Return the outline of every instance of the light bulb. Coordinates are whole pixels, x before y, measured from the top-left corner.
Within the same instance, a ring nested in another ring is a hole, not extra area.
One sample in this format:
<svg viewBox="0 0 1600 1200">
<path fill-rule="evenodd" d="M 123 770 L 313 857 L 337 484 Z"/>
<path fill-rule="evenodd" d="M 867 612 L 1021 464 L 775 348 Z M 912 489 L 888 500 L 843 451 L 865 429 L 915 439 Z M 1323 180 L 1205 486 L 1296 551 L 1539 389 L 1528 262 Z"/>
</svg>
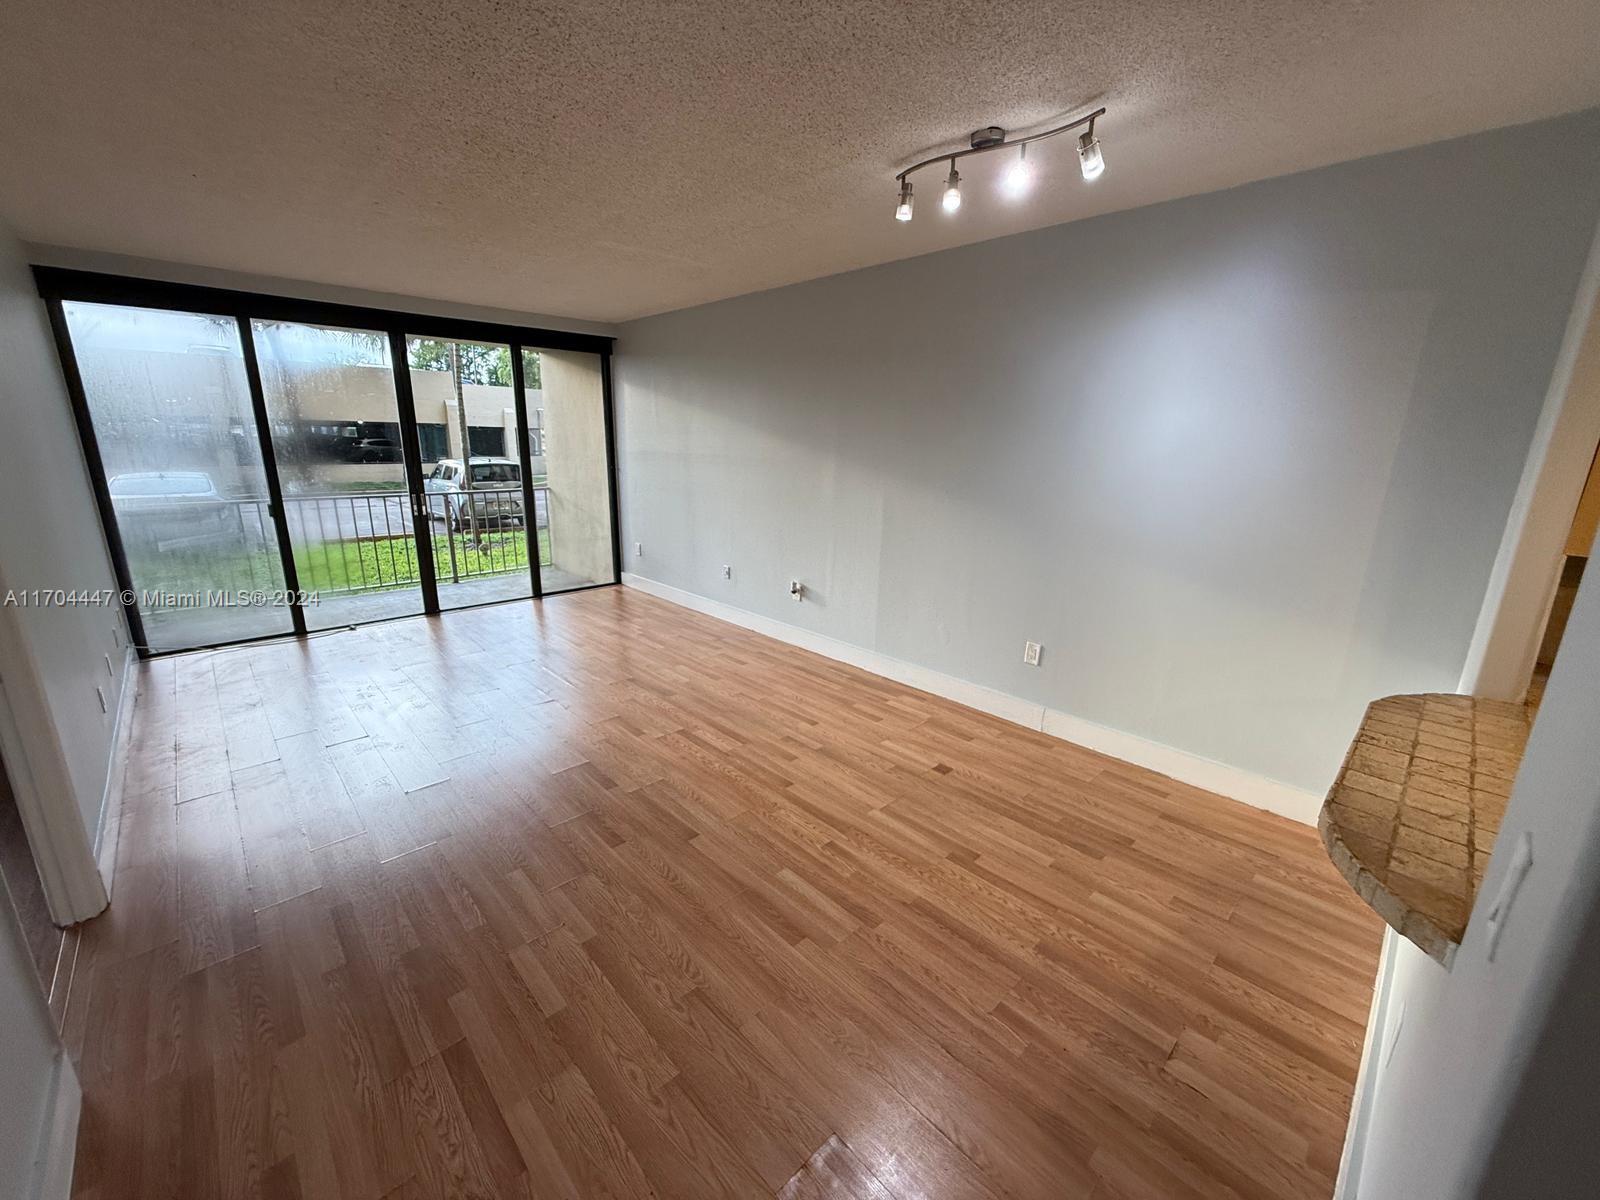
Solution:
<svg viewBox="0 0 1600 1200">
<path fill-rule="evenodd" d="M 961 205 L 961 196 L 959 188 L 960 178 L 952 159 L 946 187 L 942 199 L 942 206 L 947 213 L 955 213 Z"/>
<path fill-rule="evenodd" d="M 1079 138 L 1080 165 L 1083 177 L 1086 181 L 1092 181 L 1100 176 L 1105 168 L 1104 160 L 1099 141 L 1094 135 L 1092 127 Z"/>
<path fill-rule="evenodd" d="M 1003 180 L 1003 187 L 1006 193 L 1014 197 L 1020 197 L 1028 190 L 1032 179 L 1032 169 L 1026 158 L 1027 146 L 1025 142 L 1021 147 L 1018 159 L 1008 169 Z"/>
<path fill-rule="evenodd" d="M 902 186 L 895 214 L 895 220 L 902 222 L 909 222 L 913 215 L 913 207 L 912 186 L 909 181 L 902 181 Z"/>
</svg>

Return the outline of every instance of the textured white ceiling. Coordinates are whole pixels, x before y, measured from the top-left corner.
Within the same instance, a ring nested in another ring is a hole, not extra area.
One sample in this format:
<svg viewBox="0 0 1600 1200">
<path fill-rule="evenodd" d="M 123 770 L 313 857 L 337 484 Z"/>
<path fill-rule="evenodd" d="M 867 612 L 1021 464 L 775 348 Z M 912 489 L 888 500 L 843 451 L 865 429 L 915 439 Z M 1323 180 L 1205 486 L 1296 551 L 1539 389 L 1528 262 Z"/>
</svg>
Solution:
<svg viewBox="0 0 1600 1200">
<path fill-rule="evenodd" d="M 10 6 L 0 44 L 0 212 L 30 241 L 522 310 L 617 320 L 1600 103 L 1600 5 L 1593 0 L 1396 0 L 1380 4 L 1258 0 L 821 2 L 817 0 L 543 3 L 399 0 L 364 4 L 306 0 L 89 0 Z M 1022 202 L 995 193 L 997 154 L 965 165 L 967 203 L 953 219 L 937 210 L 938 171 L 918 176 L 918 218 L 907 227 L 892 221 L 895 170 L 990 123 L 1027 130 L 1102 102 L 1107 175 L 1086 187 L 1067 137 L 1037 146 L 1038 187 Z"/>
</svg>

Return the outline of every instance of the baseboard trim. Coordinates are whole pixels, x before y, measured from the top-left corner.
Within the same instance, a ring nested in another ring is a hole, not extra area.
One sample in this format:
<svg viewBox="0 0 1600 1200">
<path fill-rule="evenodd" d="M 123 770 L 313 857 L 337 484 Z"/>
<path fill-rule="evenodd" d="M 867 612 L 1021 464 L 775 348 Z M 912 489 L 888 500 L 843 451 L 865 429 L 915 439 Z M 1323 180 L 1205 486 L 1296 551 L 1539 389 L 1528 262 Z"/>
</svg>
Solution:
<svg viewBox="0 0 1600 1200">
<path fill-rule="evenodd" d="M 1046 709 L 1042 731 L 1058 738 L 1160 773 L 1176 780 L 1309 825 L 1315 825 L 1324 797 L 1255 773 L 1056 710 Z"/>
<path fill-rule="evenodd" d="M 1395 958 L 1400 952 L 1399 936 L 1392 927 L 1385 927 L 1361 1058 L 1353 1093 L 1349 1118 L 1332 1200 L 1357 1200 L 1371 1114 L 1384 1065 L 1379 1048 L 1391 1037 L 1390 1014 L 1394 997 Z"/>
<path fill-rule="evenodd" d="M 977 684 L 632 573 L 623 573 L 623 584 L 667 601 L 864 670 L 1046 734 L 1306 824 L 1315 824 L 1323 798 L 1291 785 Z"/>
<path fill-rule="evenodd" d="M 82 1108 L 82 1090 L 67 1054 L 63 1050 L 59 1054 L 46 1125 L 42 1131 L 35 1173 L 36 1186 L 35 1195 L 41 1200 L 70 1200 L 78 1131 Z"/>
<path fill-rule="evenodd" d="M 134 671 L 137 656 L 130 645 L 125 651 L 112 737 L 107 761 L 106 780 L 94 842 L 96 865 L 109 903 L 112 889 L 117 848 L 120 832 L 122 803 L 136 687 Z"/>
</svg>

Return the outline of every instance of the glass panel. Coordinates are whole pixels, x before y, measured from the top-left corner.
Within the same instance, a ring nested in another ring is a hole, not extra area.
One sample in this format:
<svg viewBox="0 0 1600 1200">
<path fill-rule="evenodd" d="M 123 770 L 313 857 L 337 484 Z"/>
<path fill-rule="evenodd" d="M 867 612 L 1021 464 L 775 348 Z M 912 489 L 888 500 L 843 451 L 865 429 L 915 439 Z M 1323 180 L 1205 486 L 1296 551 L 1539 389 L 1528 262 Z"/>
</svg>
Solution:
<svg viewBox="0 0 1600 1200">
<path fill-rule="evenodd" d="M 388 338 L 381 333 L 255 319 L 252 327 L 300 588 L 317 598 L 303 607 L 308 629 L 320 629 L 424 611 Z"/>
<path fill-rule="evenodd" d="M 426 502 L 432 529 L 434 567 L 440 606 L 444 609 L 532 596 L 520 468 L 517 461 L 516 412 L 508 345 L 410 337 L 406 343 L 425 477 Z M 425 434 L 429 427 L 442 430 L 442 437 Z M 472 470 L 464 469 L 463 458 L 470 457 Z"/>
<path fill-rule="evenodd" d="M 615 582 L 602 380 L 599 355 L 585 352 L 524 349 L 523 356 L 534 470 L 536 524 L 539 532 L 542 590 L 547 594 L 595 584 Z"/>
<path fill-rule="evenodd" d="M 231 318 L 69 301 L 64 308 L 117 523 L 150 650 L 175 650 L 293 631 L 290 610 L 282 602 L 283 575 L 236 322 Z"/>
</svg>

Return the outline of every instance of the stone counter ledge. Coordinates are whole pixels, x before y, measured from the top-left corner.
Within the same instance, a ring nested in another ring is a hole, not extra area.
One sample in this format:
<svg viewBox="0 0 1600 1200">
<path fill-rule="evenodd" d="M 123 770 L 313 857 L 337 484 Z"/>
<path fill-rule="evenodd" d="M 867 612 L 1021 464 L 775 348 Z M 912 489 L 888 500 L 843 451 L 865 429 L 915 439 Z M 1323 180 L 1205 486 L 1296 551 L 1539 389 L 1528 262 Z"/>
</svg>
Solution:
<svg viewBox="0 0 1600 1200">
<path fill-rule="evenodd" d="M 1369 706 L 1319 816 L 1319 831 L 1336 868 L 1387 924 L 1448 968 L 1461 941 L 1497 835 L 1528 736 L 1531 718 L 1523 705 L 1452 694 L 1398 695 L 1375 701 Z"/>
</svg>

